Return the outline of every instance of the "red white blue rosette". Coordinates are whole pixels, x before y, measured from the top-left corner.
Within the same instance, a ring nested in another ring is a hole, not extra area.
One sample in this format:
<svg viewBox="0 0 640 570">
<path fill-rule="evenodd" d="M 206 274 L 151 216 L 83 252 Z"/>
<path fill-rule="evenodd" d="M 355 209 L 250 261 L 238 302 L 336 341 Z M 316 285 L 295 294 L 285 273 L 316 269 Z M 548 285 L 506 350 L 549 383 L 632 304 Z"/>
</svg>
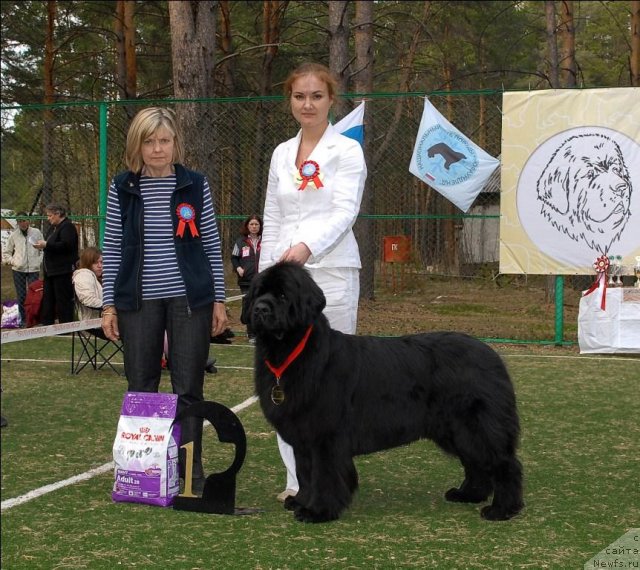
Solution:
<svg viewBox="0 0 640 570">
<path fill-rule="evenodd" d="M 324 187 L 320 179 L 320 168 L 317 162 L 309 160 L 302 163 L 299 169 L 299 173 L 302 180 L 302 183 L 298 190 L 303 191 L 309 182 L 313 182 L 317 188 Z"/>
<path fill-rule="evenodd" d="M 582 296 L 587 296 L 597 289 L 602 289 L 601 308 L 604 312 L 606 308 L 607 275 L 610 265 L 610 260 L 605 254 L 596 259 L 593 266 L 597 274 L 596 280 Z"/>
<path fill-rule="evenodd" d="M 183 237 L 185 228 L 185 226 L 188 226 L 191 233 L 192 237 L 196 237 L 199 235 L 195 223 L 196 212 L 193 206 L 187 203 L 182 203 L 177 206 L 176 211 L 179 221 L 176 233 L 176 237 Z"/>
</svg>

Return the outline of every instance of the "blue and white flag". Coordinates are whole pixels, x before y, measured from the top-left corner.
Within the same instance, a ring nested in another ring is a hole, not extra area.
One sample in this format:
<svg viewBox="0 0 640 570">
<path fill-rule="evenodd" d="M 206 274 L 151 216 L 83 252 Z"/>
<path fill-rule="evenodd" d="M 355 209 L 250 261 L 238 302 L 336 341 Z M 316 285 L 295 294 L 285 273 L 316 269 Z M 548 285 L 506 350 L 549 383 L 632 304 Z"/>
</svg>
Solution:
<svg viewBox="0 0 640 570">
<path fill-rule="evenodd" d="M 334 127 L 342 134 L 359 142 L 362 147 L 364 143 L 364 115 L 365 103 L 363 100 L 360 105 L 353 109 L 350 113 L 335 124 Z"/>
<path fill-rule="evenodd" d="M 444 118 L 425 97 L 424 109 L 409 169 L 410 172 L 436 190 L 463 211 L 467 212 L 489 177 L 501 161 L 491 156 L 466 137 Z"/>
</svg>

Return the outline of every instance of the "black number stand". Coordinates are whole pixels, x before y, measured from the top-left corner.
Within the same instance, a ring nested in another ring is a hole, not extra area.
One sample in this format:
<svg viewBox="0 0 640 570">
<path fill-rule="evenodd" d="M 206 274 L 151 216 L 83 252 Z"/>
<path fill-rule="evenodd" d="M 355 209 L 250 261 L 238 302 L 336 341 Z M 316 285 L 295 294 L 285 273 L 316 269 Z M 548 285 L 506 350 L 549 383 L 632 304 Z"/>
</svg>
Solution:
<svg viewBox="0 0 640 570">
<path fill-rule="evenodd" d="M 191 405 L 176 416 L 175 422 L 179 422 L 188 417 L 198 417 L 208 420 L 216 430 L 219 442 L 235 444 L 236 451 L 234 460 L 229 468 L 222 472 L 210 474 L 206 479 L 202 497 L 177 496 L 174 500 L 173 508 L 177 510 L 221 514 L 250 514 L 258 511 L 258 509 L 235 508 L 236 476 L 244 461 L 246 453 L 246 435 L 243 427 L 237 416 L 229 409 L 223 405 L 210 401 L 203 401 Z"/>
</svg>

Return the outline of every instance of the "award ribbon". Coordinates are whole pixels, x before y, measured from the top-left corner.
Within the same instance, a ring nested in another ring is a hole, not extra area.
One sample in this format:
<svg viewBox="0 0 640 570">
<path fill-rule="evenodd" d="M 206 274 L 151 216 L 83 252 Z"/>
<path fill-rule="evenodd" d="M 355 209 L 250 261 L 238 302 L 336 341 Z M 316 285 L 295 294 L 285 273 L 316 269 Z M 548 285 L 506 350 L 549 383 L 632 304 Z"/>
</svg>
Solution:
<svg viewBox="0 0 640 570">
<path fill-rule="evenodd" d="M 609 258 L 604 254 L 596 259 L 593 266 L 597 274 L 596 280 L 594 282 L 590 287 L 582 296 L 587 296 L 597 289 L 602 288 L 601 310 L 606 310 L 606 300 L 607 278 L 607 273 L 610 266 Z"/>
<path fill-rule="evenodd" d="M 289 355 L 283 364 L 278 367 L 273 366 L 269 361 L 265 359 L 265 363 L 269 369 L 274 375 L 276 379 L 276 385 L 273 386 L 271 392 L 271 399 L 274 405 L 280 405 L 285 399 L 284 393 L 280 385 L 280 380 L 282 375 L 292 362 L 301 354 L 305 347 L 313 327 L 313 325 L 310 325 L 307 330 L 304 336 L 298 344 Z"/>
<path fill-rule="evenodd" d="M 307 160 L 300 165 L 299 172 L 302 179 L 302 183 L 298 190 L 300 191 L 304 190 L 309 182 L 313 182 L 318 189 L 324 186 L 319 178 L 320 170 L 318 163 L 314 161 Z"/>
<path fill-rule="evenodd" d="M 195 210 L 193 206 L 187 203 L 182 203 L 177 206 L 176 210 L 179 221 L 176 233 L 176 237 L 183 237 L 185 228 L 187 224 L 193 238 L 199 236 L 195 223 Z"/>
</svg>

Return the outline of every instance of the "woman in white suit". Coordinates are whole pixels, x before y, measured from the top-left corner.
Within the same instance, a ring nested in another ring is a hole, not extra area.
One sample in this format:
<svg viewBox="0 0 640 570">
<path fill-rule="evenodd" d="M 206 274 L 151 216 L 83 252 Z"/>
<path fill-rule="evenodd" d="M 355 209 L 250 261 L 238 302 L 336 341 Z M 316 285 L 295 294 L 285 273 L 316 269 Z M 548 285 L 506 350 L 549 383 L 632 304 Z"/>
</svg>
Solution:
<svg viewBox="0 0 640 570">
<path fill-rule="evenodd" d="M 306 63 L 294 70 L 285 81 L 284 92 L 290 103 L 292 114 L 301 127 L 296 137 L 282 143 L 275 149 L 271 160 L 264 212 L 264 225 L 261 248 L 260 271 L 280 261 L 290 261 L 304 265 L 324 292 L 327 302 L 324 312 L 333 328 L 353 335 L 356 329 L 359 292 L 359 270 L 361 266 L 358 246 L 352 229 L 358 215 L 367 173 L 363 152 L 359 143 L 338 133 L 328 121 L 329 111 L 337 95 L 337 83 L 328 68 L 320 64 Z M 287 469 L 287 488 L 277 496 L 281 502 L 298 491 L 293 449 L 278 436 L 280 452 Z"/>
</svg>

